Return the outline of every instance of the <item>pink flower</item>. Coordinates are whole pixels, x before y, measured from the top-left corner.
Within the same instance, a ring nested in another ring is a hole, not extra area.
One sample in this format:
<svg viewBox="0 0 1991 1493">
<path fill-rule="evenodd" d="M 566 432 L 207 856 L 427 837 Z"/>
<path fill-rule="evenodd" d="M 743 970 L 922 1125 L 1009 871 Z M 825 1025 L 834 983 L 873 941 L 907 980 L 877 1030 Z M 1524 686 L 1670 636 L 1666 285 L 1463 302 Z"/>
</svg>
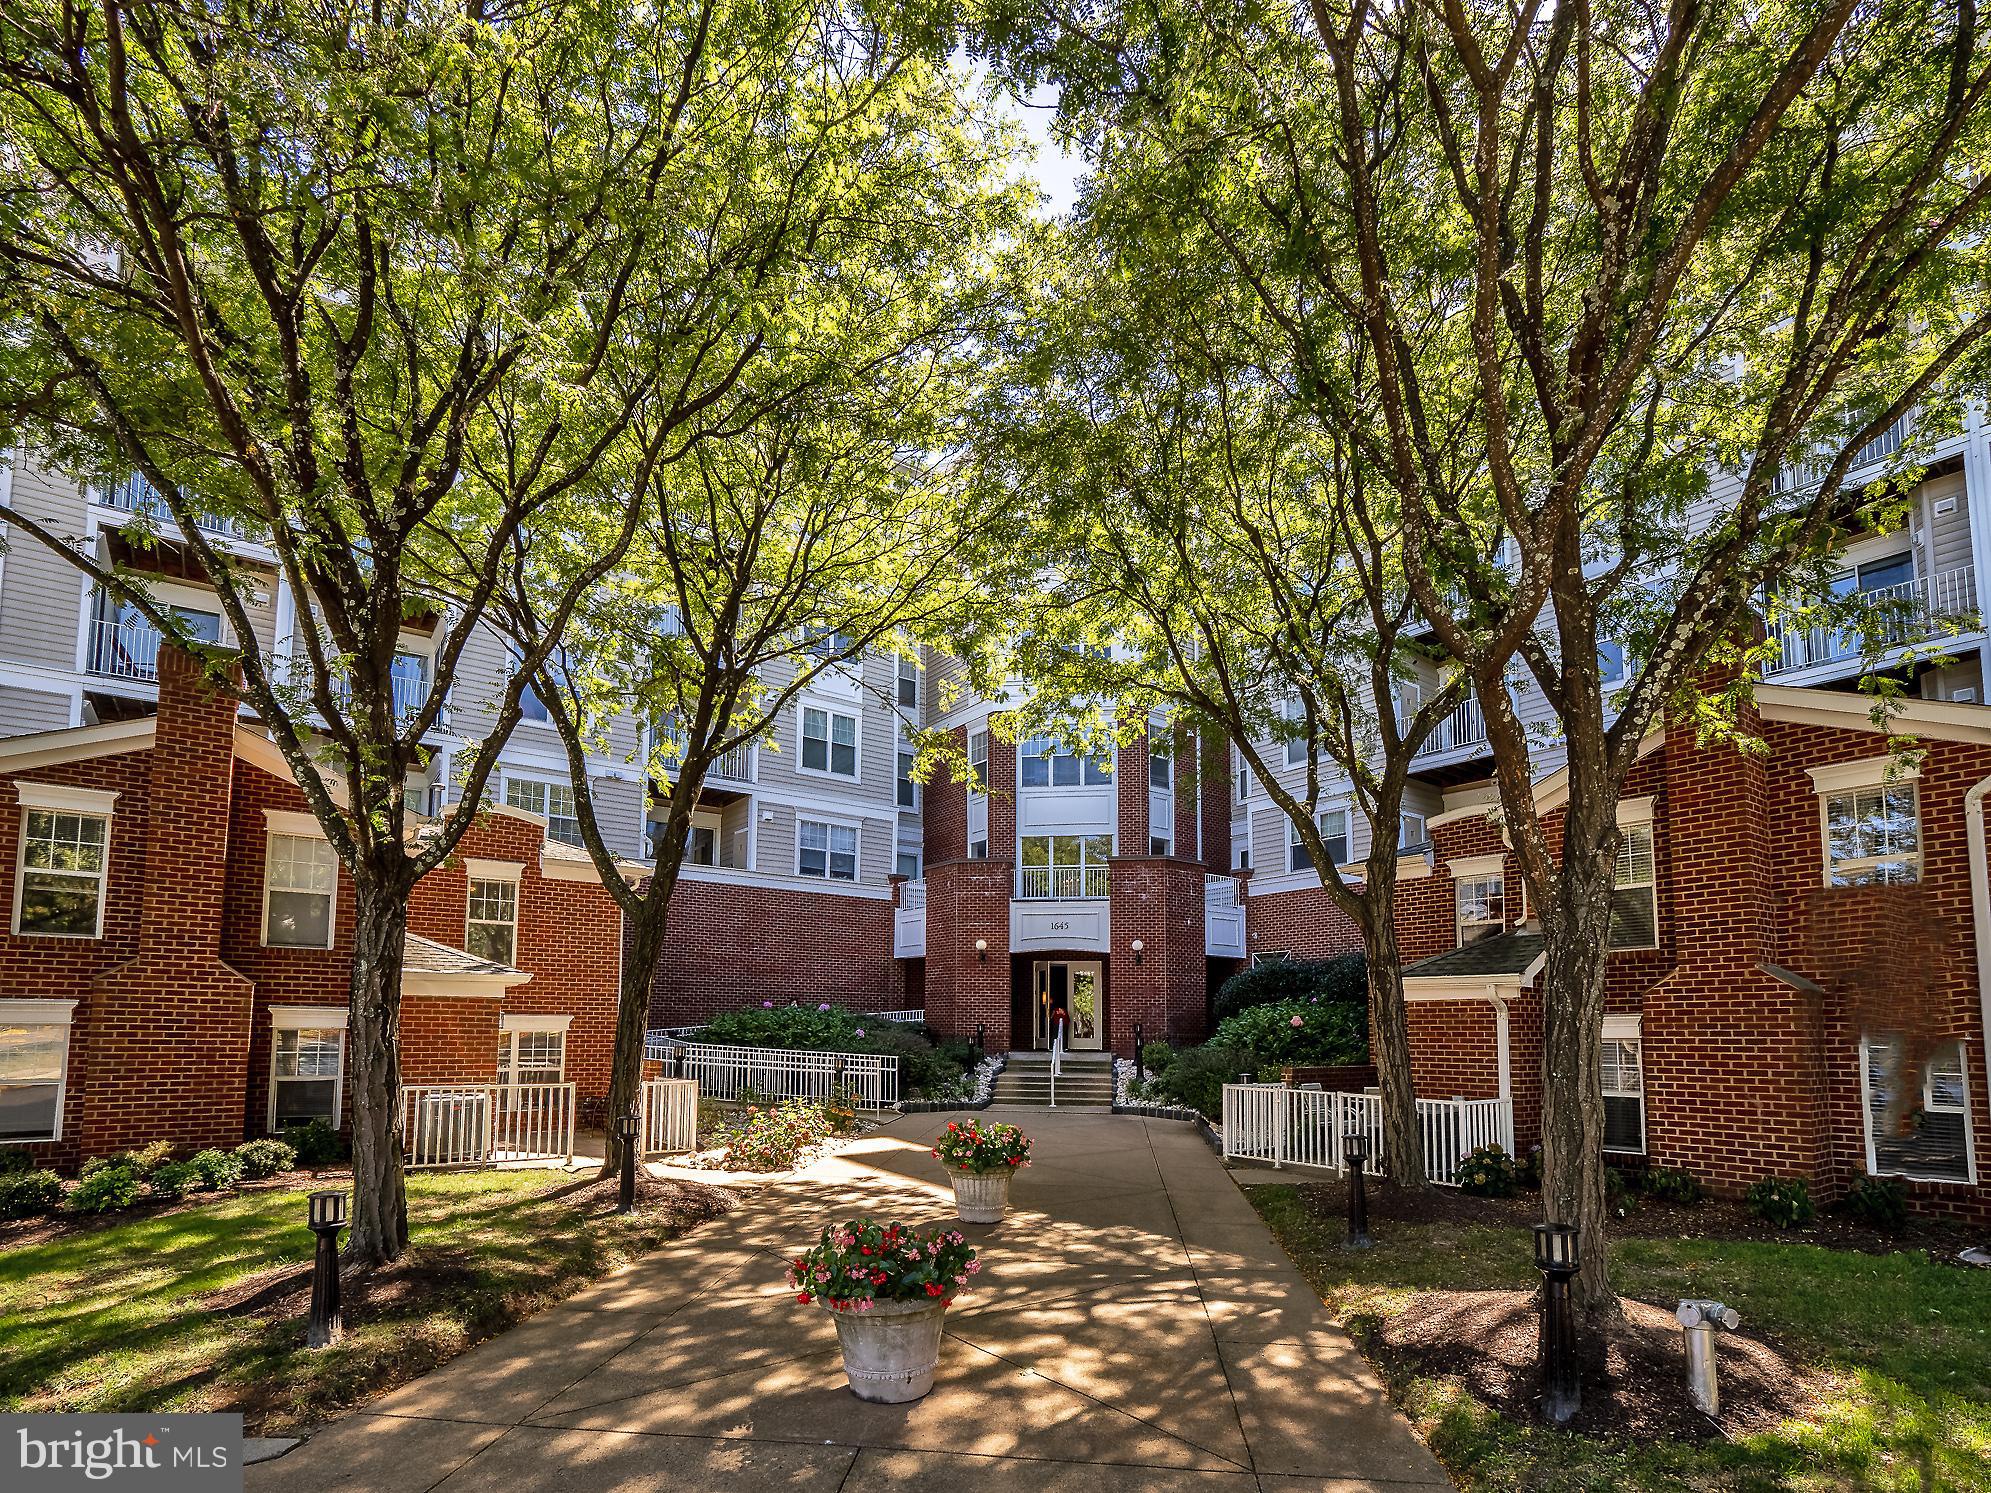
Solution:
<svg viewBox="0 0 1991 1493">
<path fill-rule="evenodd" d="M 762 1004 L 764 1009 L 772 1009 L 774 1005 L 773 1000 L 764 1000 Z"/>
<path fill-rule="evenodd" d="M 819 1012 L 828 1012 L 831 1008 L 830 1003 L 825 1002 L 819 1004 L 818 1008 Z"/>
<path fill-rule="evenodd" d="M 855 1036 L 860 1038 L 865 1036 L 865 1031 L 861 1028 L 856 1028 L 854 1034 Z"/>
<path fill-rule="evenodd" d="M 1290 1025 L 1295 1028 L 1299 1028 L 1304 1025 L 1303 1018 L 1296 1014 L 1290 1020 Z"/>
<path fill-rule="evenodd" d="M 867 1298 L 859 1299 L 855 1304 L 856 1309 L 861 1312 L 870 1310 L 873 1304 L 871 1299 Z"/>
</svg>

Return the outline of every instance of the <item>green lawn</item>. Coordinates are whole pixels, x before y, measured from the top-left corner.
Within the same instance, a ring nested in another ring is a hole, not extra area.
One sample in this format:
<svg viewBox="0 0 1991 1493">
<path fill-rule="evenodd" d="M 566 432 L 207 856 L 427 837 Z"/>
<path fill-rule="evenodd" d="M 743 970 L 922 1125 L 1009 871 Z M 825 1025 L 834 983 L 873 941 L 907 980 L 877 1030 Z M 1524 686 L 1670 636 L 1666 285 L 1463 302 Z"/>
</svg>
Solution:
<svg viewBox="0 0 1991 1493">
<path fill-rule="evenodd" d="M 175 1212 L 136 1217 L 42 1242 L 0 1250 L 0 1411 L 245 1410 L 252 1431 L 281 1432 L 311 1422 L 423 1371 L 677 1233 L 701 1216 L 700 1205 L 649 1206 L 626 1218 L 556 1196 L 577 1178 L 546 1170 L 414 1175 L 408 1184 L 413 1246 L 406 1262 L 373 1283 L 338 1347 L 313 1353 L 303 1349 L 302 1309 L 293 1298 L 272 1310 L 223 1312 L 204 1301 L 253 1294 L 253 1282 L 309 1261 L 313 1239 L 303 1225 L 308 1187 L 243 1192 Z"/>
<path fill-rule="evenodd" d="M 1493 1411 L 1452 1381 L 1417 1377 L 1385 1351 L 1376 1356 L 1393 1394 L 1418 1423 L 1463 1489 L 1544 1489 L 1778 1489 L 1983 1490 L 1991 1487 L 1991 1273 L 1940 1266 L 1914 1251 L 1877 1256 L 1811 1245 L 1623 1236 L 1612 1243 L 1613 1280 L 1621 1294 L 1668 1307 L 1685 1295 L 1715 1294 L 1741 1312 L 1746 1330 L 1771 1336 L 1793 1357 L 1829 1371 L 1835 1387 L 1817 1414 L 1730 1442 L 1612 1441 L 1561 1433 Z M 1254 1186 L 1248 1194 L 1288 1252 L 1338 1316 L 1372 1347 L 1374 1326 L 1402 1309 L 1415 1290 L 1526 1290 L 1537 1283 L 1525 1230 L 1480 1224 L 1387 1222 L 1379 1227 L 1378 1248 L 1362 1254 L 1343 1251 L 1341 1221 L 1308 1207 L 1298 1186 Z"/>
</svg>

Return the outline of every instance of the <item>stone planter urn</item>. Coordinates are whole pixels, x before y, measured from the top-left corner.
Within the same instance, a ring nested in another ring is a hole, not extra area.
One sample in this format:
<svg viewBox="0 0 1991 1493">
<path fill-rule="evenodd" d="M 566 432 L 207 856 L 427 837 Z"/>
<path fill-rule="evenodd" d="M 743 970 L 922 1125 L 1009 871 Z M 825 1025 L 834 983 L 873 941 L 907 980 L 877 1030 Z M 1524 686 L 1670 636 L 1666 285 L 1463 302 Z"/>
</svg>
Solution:
<svg viewBox="0 0 1991 1493">
<path fill-rule="evenodd" d="M 966 1223 L 991 1224 L 1000 1222 L 1006 1213 L 1010 1182 L 1015 1172 L 1006 1166 L 994 1172 L 975 1173 L 949 1168 L 959 1219 Z"/>
<path fill-rule="evenodd" d="M 846 1309 L 830 1311 L 837 1329 L 849 1388 L 861 1400 L 890 1404 L 914 1402 L 931 1391 L 939 1360 L 946 1303 L 938 1300 L 916 1301 L 875 1301 L 865 1310 Z"/>
</svg>

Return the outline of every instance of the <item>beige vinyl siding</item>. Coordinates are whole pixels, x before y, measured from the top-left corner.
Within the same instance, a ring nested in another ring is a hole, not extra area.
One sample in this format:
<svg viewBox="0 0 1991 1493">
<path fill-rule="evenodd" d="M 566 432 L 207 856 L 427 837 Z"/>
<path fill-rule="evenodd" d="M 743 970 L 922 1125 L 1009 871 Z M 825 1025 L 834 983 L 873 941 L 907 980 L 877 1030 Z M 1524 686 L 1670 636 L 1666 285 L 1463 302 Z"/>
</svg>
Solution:
<svg viewBox="0 0 1991 1493">
<path fill-rule="evenodd" d="M 1920 496 L 1925 520 L 1925 554 L 1927 573 L 1934 575 L 1973 564 L 1971 528 L 1963 474 L 1956 473 L 1924 483 Z M 1954 505 L 1950 513 L 1936 513 L 1937 504 L 1950 499 Z"/>
<path fill-rule="evenodd" d="M 64 728 L 72 724 L 73 705 L 69 696 L 10 686 L 0 686 L 0 737 L 13 736 L 37 731 Z"/>
<path fill-rule="evenodd" d="M 78 639 L 86 592 L 81 572 L 28 535 L 11 535 L 0 586 L 0 657 L 12 662 L 67 671 L 77 668 Z M 24 514 L 62 534 L 83 534 L 85 507 L 79 486 L 31 462 L 16 463 L 12 475 L 12 503 Z"/>
</svg>

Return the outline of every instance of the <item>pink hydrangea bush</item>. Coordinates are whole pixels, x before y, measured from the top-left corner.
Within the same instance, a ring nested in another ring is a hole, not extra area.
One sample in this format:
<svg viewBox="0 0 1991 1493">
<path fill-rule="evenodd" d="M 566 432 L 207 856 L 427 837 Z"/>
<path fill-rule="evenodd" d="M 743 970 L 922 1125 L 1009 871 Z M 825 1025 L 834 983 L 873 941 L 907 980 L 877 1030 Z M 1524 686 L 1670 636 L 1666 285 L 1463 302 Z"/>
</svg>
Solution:
<svg viewBox="0 0 1991 1493">
<path fill-rule="evenodd" d="M 1020 1168 L 1029 1164 L 1030 1138 L 1014 1125 L 1000 1122 L 985 1125 L 971 1119 L 965 1125 L 951 1121 L 932 1149 L 931 1154 L 952 1170 L 978 1175 Z"/>
<path fill-rule="evenodd" d="M 868 1312 L 876 1302 L 936 1300 L 945 1307 L 981 1268 L 974 1248 L 958 1229 L 935 1229 L 921 1233 L 898 1223 L 882 1224 L 868 1217 L 825 1228 L 817 1245 L 791 1260 L 786 1277 L 802 1303 L 818 1300 L 831 1311 Z"/>
</svg>

